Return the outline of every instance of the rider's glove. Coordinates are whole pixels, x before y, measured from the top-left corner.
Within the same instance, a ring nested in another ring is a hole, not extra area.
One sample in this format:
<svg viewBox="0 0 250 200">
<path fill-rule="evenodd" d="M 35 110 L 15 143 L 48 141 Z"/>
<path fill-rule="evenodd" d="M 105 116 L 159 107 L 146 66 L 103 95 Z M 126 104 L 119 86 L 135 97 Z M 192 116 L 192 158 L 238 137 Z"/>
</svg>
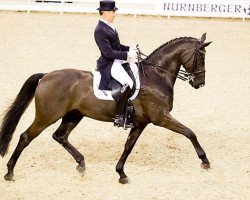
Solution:
<svg viewBox="0 0 250 200">
<path fill-rule="evenodd" d="M 137 51 L 133 50 L 134 49 L 129 49 L 128 53 L 127 51 L 128 56 L 128 60 L 132 60 L 137 58 Z"/>
<path fill-rule="evenodd" d="M 138 50 L 136 46 L 130 46 L 129 49 L 129 51 L 134 50 L 134 51 L 138 52 Z"/>
</svg>

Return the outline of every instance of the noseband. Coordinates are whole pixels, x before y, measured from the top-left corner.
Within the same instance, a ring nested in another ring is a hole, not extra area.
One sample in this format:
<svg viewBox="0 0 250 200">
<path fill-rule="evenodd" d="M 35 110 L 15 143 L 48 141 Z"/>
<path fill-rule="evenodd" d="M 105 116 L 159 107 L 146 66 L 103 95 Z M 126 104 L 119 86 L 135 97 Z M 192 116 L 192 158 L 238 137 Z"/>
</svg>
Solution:
<svg viewBox="0 0 250 200">
<path fill-rule="evenodd" d="M 193 70 L 192 72 L 188 72 L 183 70 L 179 70 L 177 76 L 169 72 L 163 68 L 163 66 L 158 64 L 149 62 L 142 58 L 143 55 L 146 58 L 148 58 L 148 56 L 141 52 L 137 44 L 138 54 L 138 64 L 141 64 L 141 67 L 144 75 L 145 77 L 145 73 L 144 68 L 142 62 L 143 61 L 148 64 L 155 67 L 168 74 L 170 74 L 170 75 L 180 79 L 180 80 L 190 82 L 188 81 L 193 81 L 195 77 L 195 75 L 202 73 L 203 73 L 207 70 L 197 70 L 197 55 L 199 52 L 203 54 L 205 54 L 204 52 L 198 49 L 198 42 L 196 43 L 196 47 L 190 58 L 182 65 L 184 65 L 188 62 L 195 56 L 193 62 L 192 67 L 193 65 Z"/>
</svg>

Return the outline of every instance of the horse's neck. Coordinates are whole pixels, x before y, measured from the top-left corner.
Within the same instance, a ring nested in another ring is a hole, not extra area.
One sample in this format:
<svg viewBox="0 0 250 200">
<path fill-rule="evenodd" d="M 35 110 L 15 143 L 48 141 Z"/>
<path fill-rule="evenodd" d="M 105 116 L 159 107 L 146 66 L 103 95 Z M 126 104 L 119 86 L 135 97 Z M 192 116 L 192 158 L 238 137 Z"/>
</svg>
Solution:
<svg viewBox="0 0 250 200">
<path fill-rule="evenodd" d="M 173 45 L 173 47 L 172 48 L 167 46 L 160 49 L 148 58 L 148 62 L 151 66 L 150 73 L 155 73 L 159 74 L 159 75 L 166 83 L 172 87 L 174 86 L 176 79 L 177 76 L 180 69 L 181 63 L 181 53 L 180 49 L 177 45 Z"/>
</svg>

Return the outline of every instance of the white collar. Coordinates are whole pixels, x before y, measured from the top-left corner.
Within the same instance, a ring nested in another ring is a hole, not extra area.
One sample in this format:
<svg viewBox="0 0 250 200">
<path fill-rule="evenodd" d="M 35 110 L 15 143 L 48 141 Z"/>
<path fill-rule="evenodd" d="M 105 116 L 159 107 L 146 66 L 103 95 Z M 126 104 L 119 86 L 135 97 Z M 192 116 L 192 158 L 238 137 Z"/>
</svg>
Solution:
<svg viewBox="0 0 250 200">
<path fill-rule="evenodd" d="M 101 21 L 106 24 L 110 27 L 115 31 L 115 27 L 114 27 L 113 23 L 109 23 L 109 22 L 101 18 L 100 17 L 100 21 Z"/>
</svg>

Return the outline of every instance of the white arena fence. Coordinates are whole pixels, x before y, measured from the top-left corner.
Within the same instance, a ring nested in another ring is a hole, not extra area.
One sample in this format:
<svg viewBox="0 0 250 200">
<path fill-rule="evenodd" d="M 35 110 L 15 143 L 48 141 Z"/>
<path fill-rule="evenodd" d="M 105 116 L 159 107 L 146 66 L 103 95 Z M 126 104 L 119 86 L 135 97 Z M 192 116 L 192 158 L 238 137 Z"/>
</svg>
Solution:
<svg viewBox="0 0 250 200">
<path fill-rule="evenodd" d="M 250 17 L 250 0 L 116 0 L 116 4 L 119 9 L 118 13 L 124 14 L 141 15 L 153 15 L 168 16 L 169 19 L 172 16 L 208 17 L 238 18 L 246 19 Z M 29 13 L 33 11 L 60 12 L 58 13 L 68 12 L 91 13 L 98 13 L 97 9 L 99 6 L 99 0 L 7 0 L 0 0 L 0 10 L 26 11 Z"/>
</svg>

